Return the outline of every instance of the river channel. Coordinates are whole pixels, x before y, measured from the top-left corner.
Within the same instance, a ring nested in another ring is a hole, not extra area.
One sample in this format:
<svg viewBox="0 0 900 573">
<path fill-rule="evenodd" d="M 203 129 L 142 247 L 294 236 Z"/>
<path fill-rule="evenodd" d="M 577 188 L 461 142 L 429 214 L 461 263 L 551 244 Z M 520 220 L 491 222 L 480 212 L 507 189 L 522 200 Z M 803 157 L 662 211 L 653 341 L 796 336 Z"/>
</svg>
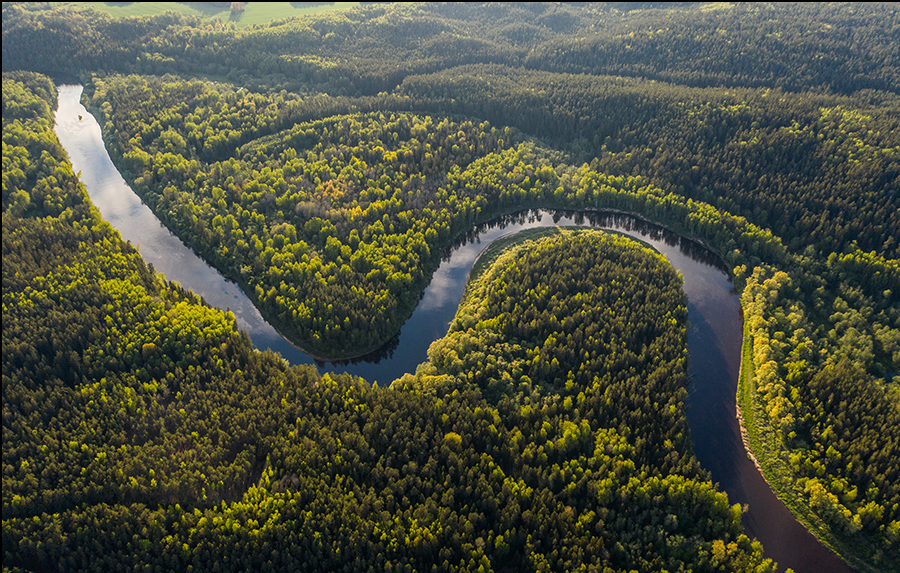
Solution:
<svg viewBox="0 0 900 573">
<path fill-rule="evenodd" d="M 445 335 L 461 299 L 470 268 L 482 250 L 497 238 L 529 228 L 576 225 L 615 230 L 640 239 L 661 252 L 684 277 L 683 287 L 688 299 L 690 380 L 687 414 L 696 457 L 733 502 L 750 506 L 742 519 L 747 534 L 762 541 L 767 556 L 798 573 L 849 572 L 853 570 L 813 537 L 778 500 L 745 452 L 736 415 L 735 397 L 739 372 L 742 335 L 740 304 L 722 262 L 700 245 L 656 225 L 626 214 L 553 212 L 545 210 L 521 212 L 472 229 L 447 254 L 399 335 L 377 354 L 353 362 L 321 363 L 280 337 L 236 284 L 226 279 L 174 236 L 137 197 L 114 166 L 104 145 L 99 124 L 80 103 L 83 86 L 58 85 L 59 99 L 55 130 L 90 197 L 103 216 L 127 240 L 138 247 L 143 258 L 157 270 L 203 297 L 208 304 L 234 312 L 240 328 L 246 330 L 257 348 L 275 350 L 292 364 L 316 364 L 321 372 L 348 372 L 384 386 L 426 361 L 429 344 Z"/>
</svg>

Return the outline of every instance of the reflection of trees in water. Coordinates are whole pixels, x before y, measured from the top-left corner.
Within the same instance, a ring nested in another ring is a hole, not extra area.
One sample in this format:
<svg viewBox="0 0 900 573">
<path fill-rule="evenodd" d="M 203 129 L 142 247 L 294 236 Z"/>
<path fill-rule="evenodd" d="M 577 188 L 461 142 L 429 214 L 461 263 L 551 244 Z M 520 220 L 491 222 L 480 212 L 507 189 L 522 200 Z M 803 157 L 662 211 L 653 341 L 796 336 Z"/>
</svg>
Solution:
<svg viewBox="0 0 900 573">
<path fill-rule="evenodd" d="M 688 256 L 693 260 L 712 266 L 719 269 L 728 274 L 729 268 L 720 257 L 701 244 L 691 240 L 682 237 L 679 246 L 681 252 Z"/>
<path fill-rule="evenodd" d="M 612 229 L 637 234 L 646 239 L 663 243 L 670 247 L 677 247 L 682 254 L 697 262 L 714 267 L 727 273 L 728 268 L 719 256 L 697 241 L 686 238 L 662 226 L 629 214 L 613 211 L 576 211 L 541 209 L 531 209 L 509 214 L 475 226 L 462 233 L 443 254 L 442 261 L 449 261 L 452 252 L 464 245 L 478 242 L 480 235 L 494 229 L 504 229 L 511 226 L 520 226 L 527 228 L 540 222 L 543 216 L 550 216 L 555 224 L 559 224 L 565 219 L 571 220 L 573 225 Z"/>
<path fill-rule="evenodd" d="M 534 224 L 540 221 L 542 213 L 549 213 L 549 210 L 543 210 L 536 209 L 521 211 L 511 214 L 502 216 L 474 226 L 468 230 L 461 233 L 445 251 L 442 257 L 443 262 L 449 261 L 451 254 L 459 248 L 467 244 L 474 244 L 480 241 L 480 236 L 484 233 L 496 229 L 504 229 L 510 226 L 516 225 L 523 226 L 527 224 Z"/>
<path fill-rule="evenodd" d="M 58 71 L 48 74 L 54 84 L 58 88 L 64 85 L 79 86 L 82 84 L 82 80 L 75 75 L 67 72 Z"/>
<path fill-rule="evenodd" d="M 365 355 L 350 359 L 330 361 L 323 361 L 316 359 L 315 363 L 318 368 L 323 368 L 327 365 L 331 367 L 346 366 L 364 363 L 373 364 L 377 364 L 384 360 L 391 359 L 400 342 L 400 331 L 380 348 Z"/>
<path fill-rule="evenodd" d="M 682 254 L 695 261 L 727 272 L 727 267 L 719 257 L 699 242 L 685 238 L 666 228 L 633 215 L 612 211 L 576 211 L 541 209 L 530 209 L 502 216 L 472 227 L 458 236 L 442 255 L 442 263 L 449 262 L 453 253 L 458 249 L 466 245 L 479 243 L 482 235 L 490 231 L 518 227 L 523 230 L 540 226 L 543 218 L 549 216 L 554 224 L 584 226 L 609 229 L 635 234 L 646 240 L 663 243 L 670 247 L 677 247 Z M 364 356 L 351 359 L 326 362 L 317 360 L 316 364 L 321 368 L 327 364 L 333 366 L 343 366 L 367 363 L 377 364 L 383 360 L 391 359 L 399 346 L 400 336 L 399 332 L 380 348 Z M 424 294 L 424 290 L 420 296 L 420 301 Z"/>
</svg>

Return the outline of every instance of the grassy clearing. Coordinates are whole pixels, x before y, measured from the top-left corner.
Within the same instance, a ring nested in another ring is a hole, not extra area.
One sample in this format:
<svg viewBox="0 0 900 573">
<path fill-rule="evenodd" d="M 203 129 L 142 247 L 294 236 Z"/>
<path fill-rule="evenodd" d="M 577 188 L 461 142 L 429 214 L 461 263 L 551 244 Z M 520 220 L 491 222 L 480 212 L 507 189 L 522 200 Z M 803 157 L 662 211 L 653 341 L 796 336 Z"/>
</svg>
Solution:
<svg viewBox="0 0 900 573">
<path fill-rule="evenodd" d="M 316 3 L 312 2 L 248 2 L 242 14 L 232 14 L 231 10 L 215 4 L 200 2 L 181 3 L 177 2 L 85 2 L 69 4 L 80 6 L 90 6 L 107 13 L 114 17 L 157 15 L 167 11 L 174 11 L 182 14 L 209 19 L 218 18 L 224 22 L 232 22 L 239 28 L 255 25 L 265 24 L 273 20 L 325 12 L 342 10 L 358 6 L 359 2 Z"/>
</svg>

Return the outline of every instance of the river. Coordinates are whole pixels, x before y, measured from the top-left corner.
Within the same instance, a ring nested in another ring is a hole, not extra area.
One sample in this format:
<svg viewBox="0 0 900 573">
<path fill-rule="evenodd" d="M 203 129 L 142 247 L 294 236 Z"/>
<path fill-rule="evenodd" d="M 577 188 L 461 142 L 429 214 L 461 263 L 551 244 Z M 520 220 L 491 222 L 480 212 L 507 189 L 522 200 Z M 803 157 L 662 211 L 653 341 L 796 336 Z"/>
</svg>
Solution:
<svg viewBox="0 0 900 573">
<path fill-rule="evenodd" d="M 321 372 L 348 372 L 384 386 L 427 359 L 428 345 L 445 335 L 462 297 L 468 273 L 480 252 L 496 238 L 530 228 L 577 225 L 620 231 L 652 245 L 684 276 L 684 290 L 688 298 L 688 340 L 690 385 L 687 414 L 696 458 L 734 503 L 748 504 L 749 510 L 742 519 L 747 534 L 762 541 L 767 556 L 798 573 L 845 572 L 853 571 L 809 533 L 775 496 L 744 450 L 736 414 L 736 395 L 742 339 L 740 304 L 721 260 L 700 245 L 663 228 L 626 214 L 553 212 L 545 210 L 525 211 L 476 227 L 457 241 L 433 276 L 411 318 L 404 324 L 398 336 L 379 352 L 362 360 L 327 363 L 318 362 L 280 336 L 235 283 L 227 280 L 164 227 L 126 183 L 108 156 L 97 121 L 80 103 L 83 86 L 60 85 L 55 131 L 103 218 L 140 250 L 141 256 L 157 270 L 203 297 L 208 304 L 234 312 L 240 328 L 246 330 L 257 348 L 277 351 L 292 364 L 317 364 Z"/>
</svg>

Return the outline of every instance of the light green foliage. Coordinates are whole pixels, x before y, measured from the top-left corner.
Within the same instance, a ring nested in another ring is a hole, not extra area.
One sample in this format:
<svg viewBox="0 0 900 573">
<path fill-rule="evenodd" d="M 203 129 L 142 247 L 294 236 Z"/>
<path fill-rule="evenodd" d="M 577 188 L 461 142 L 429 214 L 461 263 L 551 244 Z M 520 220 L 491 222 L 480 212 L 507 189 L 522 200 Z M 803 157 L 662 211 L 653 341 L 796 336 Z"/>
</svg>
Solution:
<svg viewBox="0 0 900 573">
<path fill-rule="evenodd" d="M 43 200 L 24 209 L 4 203 L 3 226 L 3 407 L 11 415 L 4 418 L 3 504 L 15 516 L 67 510 L 81 503 L 132 502 L 158 503 L 191 495 L 200 502 L 229 495 L 243 487 L 256 460 L 250 443 L 258 437 L 242 423 L 250 413 L 240 411 L 240 396 L 248 393 L 257 374 L 245 379 L 240 369 L 278 372 L 281 360 L 251 354 L 250 343 L 238 334 L 233 316 L 202 306 L 196 297 L 150 273 L 137 253 L 96 212 L 73 173 L 52 131 L 49 105 L 36 105 L 30 98 L 52 99 L 53 94 L 46 78 L 22 75 L 4 79 L 4 94 L 12 104 L 4 106 L 4 144 L 25 149 L 18 161 L 29 166 L 26 176 Z"/>
<path fill-rule="evenodd" d="M 639 427 L 654 453 L 639 448 L 640 455 L 678 467 L 691 464 L 691 457 L 677 461 L 688 444 L 681 402 L 686 385 L 683 323 L 686 315 L 677 275 L 659 255 L 652 254 L 632 241 L 598 232 L 564 231 L 538 231 L 511 240 L 491 264 L 470 280 L 465 297 L 446 337 L 431 345 L 428 362 L 420 366 L 414 379 L 402 379 L 394 384 L 413 384 L 430 393 L 444 395 L 458 389 L 478 386 L 490 402 L 506 405 L 502 409 L 553 407 L 565 419 L 583 417 L 622 430 Z M 566 451 L 577 432 L 574 426 L 563 431 L 555 447 Z M 656 409 L 664 418 L 652 421 L 638 419 Z M 525 457 L 537 455 L 526 450 Z M 667 428 L 657 435 L 656 428 Z"/>
</svg>

